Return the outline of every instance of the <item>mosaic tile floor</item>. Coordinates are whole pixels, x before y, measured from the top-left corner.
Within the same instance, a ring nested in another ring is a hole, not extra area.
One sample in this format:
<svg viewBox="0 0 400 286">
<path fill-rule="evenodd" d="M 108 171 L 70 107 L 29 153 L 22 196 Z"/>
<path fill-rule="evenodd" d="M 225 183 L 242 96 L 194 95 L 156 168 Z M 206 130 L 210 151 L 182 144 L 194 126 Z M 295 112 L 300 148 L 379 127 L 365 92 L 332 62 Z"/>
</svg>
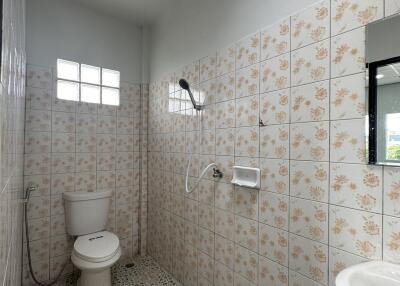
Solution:
<svg viewBox="0 0 400 286">
<path fill-rule="evenodd" d="M 138 257 L 133 259 L 133 266 L 128 268 L 124 265 L 120 264 L 115 265 L 112 269 L 112 286 L 151 286 L 181 286 L 181 284 L 174 279 L 170 274 L 165 271 L 150 257 L 146 256 L 147 257 Z M 74 280 L 72 276 L 67 276 L 65 286 L 75 286 Z"/>
</svg>

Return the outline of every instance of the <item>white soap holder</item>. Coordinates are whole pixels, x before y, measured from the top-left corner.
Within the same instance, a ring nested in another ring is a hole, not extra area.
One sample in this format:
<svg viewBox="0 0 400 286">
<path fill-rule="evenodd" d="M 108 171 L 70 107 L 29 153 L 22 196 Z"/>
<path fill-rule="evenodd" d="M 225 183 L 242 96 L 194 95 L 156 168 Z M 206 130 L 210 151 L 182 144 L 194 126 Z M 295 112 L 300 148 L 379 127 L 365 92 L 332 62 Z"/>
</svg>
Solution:
<svg viewBox="0 0 400 286">
<path fill-rule="evenodd" d="M 233 178 L 231 182 L 233 184 L 238 186 L 251 188 L 258 189 L 260 188 L 260 170 L 259 168 L 255 168 L 239 166 L 233 166 Z"/>
</svg>

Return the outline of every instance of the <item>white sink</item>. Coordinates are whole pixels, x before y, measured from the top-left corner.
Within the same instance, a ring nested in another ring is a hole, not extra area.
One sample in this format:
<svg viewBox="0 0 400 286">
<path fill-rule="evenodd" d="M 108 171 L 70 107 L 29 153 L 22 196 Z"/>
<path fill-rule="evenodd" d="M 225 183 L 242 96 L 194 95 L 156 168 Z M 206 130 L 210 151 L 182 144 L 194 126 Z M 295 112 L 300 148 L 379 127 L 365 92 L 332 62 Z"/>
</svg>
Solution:
<svg viewBox="0 0 400 286">
<path fill-rule="evenodd" d="M 336 278 L 336 286 L 400 286 L 400 265 L 394 264 L 388 262 L 380 261 L 372 261 L 369 262 L 358 264 L 347 268 L 341 271 Z"/>
</svg>

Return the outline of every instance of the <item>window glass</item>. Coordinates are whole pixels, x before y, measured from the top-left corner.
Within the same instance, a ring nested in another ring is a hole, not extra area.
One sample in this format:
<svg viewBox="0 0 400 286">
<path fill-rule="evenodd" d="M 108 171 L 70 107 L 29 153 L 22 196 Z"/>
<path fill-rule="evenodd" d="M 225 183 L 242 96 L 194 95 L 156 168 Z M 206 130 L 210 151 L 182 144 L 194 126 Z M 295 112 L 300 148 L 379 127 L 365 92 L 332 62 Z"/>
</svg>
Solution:
<svg viewBox="0 0 400 286">
<path fill-rule="evenodd" d="M 81 67 L 81 82 L 89 83 L 94 84 L 100 85 L 100 68 L 98 67 L 91 66 L 82 64 Z"/>
<path fill-rule="evenodd" d="M 106 69 L 102 69 L 102 85 L 119 88 L 120 80 L 120 73 L 117 71 Z"/>
<path fill-rule="evenodd" d="M 75 82 L 61 80 L 57 80 L 57 98 L 65 100 L 78 101 L 79 101 L 79 83 Z"/>
<path fill-rule="evenodd" d="M 102 90 L 102 102 L 103 104 L 112 105 L 119 105 L 119 91 L 118 89 L 103 87 Z"/>
<path fill-rule="evenodd" d="M 100 102 L 100 87 L 95 85 L 83 84 L 81 84 L 81 101 L 84 102 L 91 103 L 95 103 L 99 104 Z"/>
<path fill-rule="evenodd" d="M 119 89 L 120 85 L 120 73 L 117 71 L 84 64 L 80 64 L 75 62 L 58 59 L 57 62 L 57 98 L 64 100 L 68 100 L 82 102 L 111 105 L 119 105 L 119 101 L 120 93 Z"/>
<path fill-rule="evenodd" d="M 58 78 L 62 79 L 75 81 L 79 81 L 79 64 L 75 62 L 68 61 L 60 59 L 58 59 L 57 62 L 57 74 Z"/>
</svg>

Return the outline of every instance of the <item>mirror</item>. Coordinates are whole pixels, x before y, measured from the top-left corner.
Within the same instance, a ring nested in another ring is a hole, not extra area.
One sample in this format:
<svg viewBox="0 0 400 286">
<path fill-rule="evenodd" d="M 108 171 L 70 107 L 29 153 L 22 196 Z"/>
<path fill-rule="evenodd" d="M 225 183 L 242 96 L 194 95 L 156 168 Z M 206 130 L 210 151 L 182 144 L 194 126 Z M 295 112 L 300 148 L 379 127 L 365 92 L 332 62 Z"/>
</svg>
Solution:
<svg viewBox="0 0 400 286">
<path fill-rule="evenodd" d="M 376 22 L 367 25 L 366 34 L 366 56 L 368 68 L 368 122 L 369 129 L 368 144 L 368 160 L 370 164 L 387 165 L 391 165 L 400 166 L 400 51 L 398 48 L 400 45 L 400 16 L 396 16 Z"/>
</svg>

